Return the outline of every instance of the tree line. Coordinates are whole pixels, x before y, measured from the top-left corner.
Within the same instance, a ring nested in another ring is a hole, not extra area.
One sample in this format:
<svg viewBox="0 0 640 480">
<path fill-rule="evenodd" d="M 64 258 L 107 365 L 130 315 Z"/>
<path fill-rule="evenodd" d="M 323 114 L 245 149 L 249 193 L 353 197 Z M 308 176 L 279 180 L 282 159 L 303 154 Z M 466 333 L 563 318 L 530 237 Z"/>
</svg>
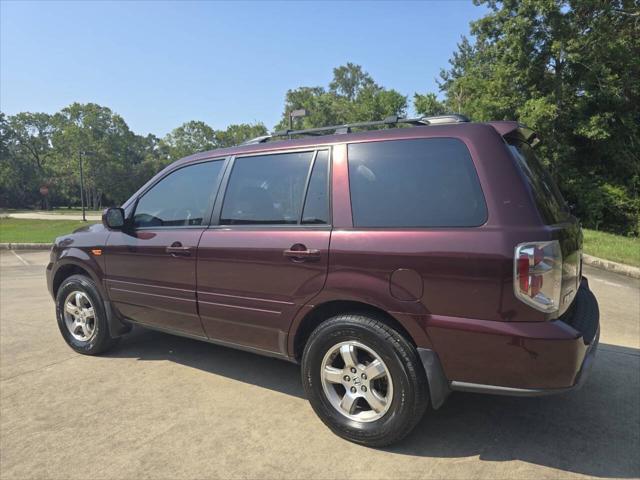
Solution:
<svg viewBox="0 0 640 480">
<path fill-rule="evenodd" d="M 418 116 L 460 112 L 475 121 L 515 119 L 535 129 L 543 141 L 537 150 L 559 184 L 563 194 L 585 226 L 627 235 L 640 234 L 640 12 L 632 0 L 473 0 L 489 7 L 489 14 L 470 24 L 471 39 L 463 37 L 449 63 L 439 74 L 440 97 L 433 92 L 413 94 L 410 107 Z M 268 133 L 265 124 L 238 124 L 217 131 L 202 121 L 189 121 L 163 137 L 135 135 L 121 116 L 102 105 L 75 103 L 54 114 L 24 112 L 10 117 L 0 113 L 0 207 L 76 205 L 80 203 L 78 161 L 83 158 L 88 206 L 95 208 L 122 202 L 157 171 L 176 159 L 197 152 L 238 144 L 247 139 Z M 359 65 L 348 63 L 334 69 L 333 80 L 326 86 L 305 86 L 287 91 L 280 122 L 273 129 L 288 129 L 290 112 L 304 107 L 308 116 L 295 119 L 295 129 L 362 121 L 379 120 L 391 115 L 407 116 L 411 99 L 395 90 L 381 86 Z M 44 198 L 39 189 L 47 185 L 49 194 Z"/>
<path fill-rule="evenodd" d="M 122 117 L 108 108 L 93 103 L 83 104 L 75 103 L 54 114 L 24 112 L 11 116 L 0 113 L 0 206 L 18 208 L 80 205 L 80 160 L 83 166 L 86 203 L 89 208 L 99 209 L 106 205 L 122 203 L 141 185 L 158 171 L 173 161 L 193 153 L 234 145 L 249 138 L 265 134 L 267 130 L 263 124 L 247 124 L 231 125 L 224 130 L 215 130 L 202 121 L 188 121 L 161 139 L 154 135 L 141 136 L 132 132 Z M 42 195 L 40 189 L 46 188 L 47 196 Z"/>
</svg>

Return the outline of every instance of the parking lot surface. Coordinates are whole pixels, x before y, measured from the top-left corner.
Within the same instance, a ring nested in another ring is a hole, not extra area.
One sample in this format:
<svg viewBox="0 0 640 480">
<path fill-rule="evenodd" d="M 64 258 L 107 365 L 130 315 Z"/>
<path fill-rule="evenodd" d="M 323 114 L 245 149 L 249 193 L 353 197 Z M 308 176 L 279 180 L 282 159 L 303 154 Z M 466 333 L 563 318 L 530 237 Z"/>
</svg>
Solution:
<svg viewBox="0 0 640 480">
<path fill-rule="evenodd" d="M 399 444 L 381 451 L 358 446 L 336 437 L 318 420 L 304 397 L 296 364 L 137 328 L 106 356 L 89 357 L 76 354 L 66 346 L 57 329 L 53 304 L 45 286 L 44 269 L 49 252 L 0 252 L 0 476 L 4 478 L 106 479 L 257 478 L 396 478 L 557 478 L 592 477 L 636 478 L 640 476 L 640 281 L 586 267 L 585 271 L 601 307 L 601 344 L 591 376 L 583 389 L 558 396 L 535 398 L 515 398 L 454 393 L 440 410 L 428 412 L 413 433 Z"/>
</svg>

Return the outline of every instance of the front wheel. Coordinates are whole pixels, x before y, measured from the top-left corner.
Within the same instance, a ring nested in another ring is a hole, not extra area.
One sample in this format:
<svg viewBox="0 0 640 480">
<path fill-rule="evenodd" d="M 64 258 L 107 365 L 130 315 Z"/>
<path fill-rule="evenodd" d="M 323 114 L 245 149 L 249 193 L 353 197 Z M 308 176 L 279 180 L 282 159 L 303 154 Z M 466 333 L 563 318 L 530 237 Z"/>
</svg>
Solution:
<svg viewBox="0 0 640 480">
<path fill-rule="evenodd" d="M 108 327 L 106 314 L 102 298 L 92 279 L 83 275 L 72 275 L 63 281 L 56 295 L 56 311 L 59 330 L 67 343 L 76 352 L 88 355 L 95 355 L 105 352 L 116 344 L 118 339 L 111 338 Z"/>
<path fill-rule="evenodd" d="M 385 446 L 398 441 L 411 431 L 421 419 L 428 404 L 428 390 L 424 370 L 416 350 L 403 336 L 379 319 L 357 314 L 346 314 L 334 317 L 321 324 L 311 335 L 306 345 L 302 360 L 302 378 L 305 391 L 314 410 L 325 424 L 338 435 L 353 442 L 375 447 Z"/>
</svg>

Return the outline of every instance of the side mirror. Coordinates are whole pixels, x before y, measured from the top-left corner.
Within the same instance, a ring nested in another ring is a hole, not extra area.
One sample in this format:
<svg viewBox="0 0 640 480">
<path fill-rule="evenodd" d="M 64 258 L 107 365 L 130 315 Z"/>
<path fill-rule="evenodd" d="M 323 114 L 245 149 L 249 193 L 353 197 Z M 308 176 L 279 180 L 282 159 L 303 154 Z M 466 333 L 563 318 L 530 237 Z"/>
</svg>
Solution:
<svg viewBox="0 0 640 480">
<path fill-rule="evenodd" d="M 112 230 L 122 230 L 125 224 L 125 214 L 123 208 L 112 207 L 104 210 L 102 217 L 102 221 L 105 227 Z"/>
</svg>

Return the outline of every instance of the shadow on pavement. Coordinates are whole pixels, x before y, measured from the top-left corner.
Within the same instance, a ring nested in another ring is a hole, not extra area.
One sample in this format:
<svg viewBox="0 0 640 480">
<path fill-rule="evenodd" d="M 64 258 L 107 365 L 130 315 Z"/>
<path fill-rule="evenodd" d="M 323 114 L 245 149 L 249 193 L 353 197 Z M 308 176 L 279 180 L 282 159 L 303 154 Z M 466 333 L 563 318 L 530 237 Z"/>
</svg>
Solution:
<svg viewBox="0 0 640 480">
<path fill-rule="evenodd" d="M 428 412 L 416 428 L 403 442 L 385 450 L 396 454 L 439 458 L 478 457 L 482 460 L 497 461 L 518 460 L 569 472 L 601 477 L 634 478 L 640 476 L 640 385 L 640 350 L 601 343 L 589 380 L 582 389 L 562 395 L 536 398 L 519 398 L 458 393 L 452 394 L 440 410 Z M 193 340 L 136 328 L 110 356 L 144 360 L 167 360 L 243 382 L 302 398 L 304 394 L 299 377 L 299 367 L 287 362 Z"/>
<path fill-rule="evenodd" d="M 239 381 L 298 397 L 305 398 L 300 379 L 299 367 L 293 363 L 200 341 L 149 330 L 135 326 L 131 333 L 123 337 L 119 345 L 106 356 L 126 358 L 136 358 L 140 360 L 167 360 Z"/>
</svg>

